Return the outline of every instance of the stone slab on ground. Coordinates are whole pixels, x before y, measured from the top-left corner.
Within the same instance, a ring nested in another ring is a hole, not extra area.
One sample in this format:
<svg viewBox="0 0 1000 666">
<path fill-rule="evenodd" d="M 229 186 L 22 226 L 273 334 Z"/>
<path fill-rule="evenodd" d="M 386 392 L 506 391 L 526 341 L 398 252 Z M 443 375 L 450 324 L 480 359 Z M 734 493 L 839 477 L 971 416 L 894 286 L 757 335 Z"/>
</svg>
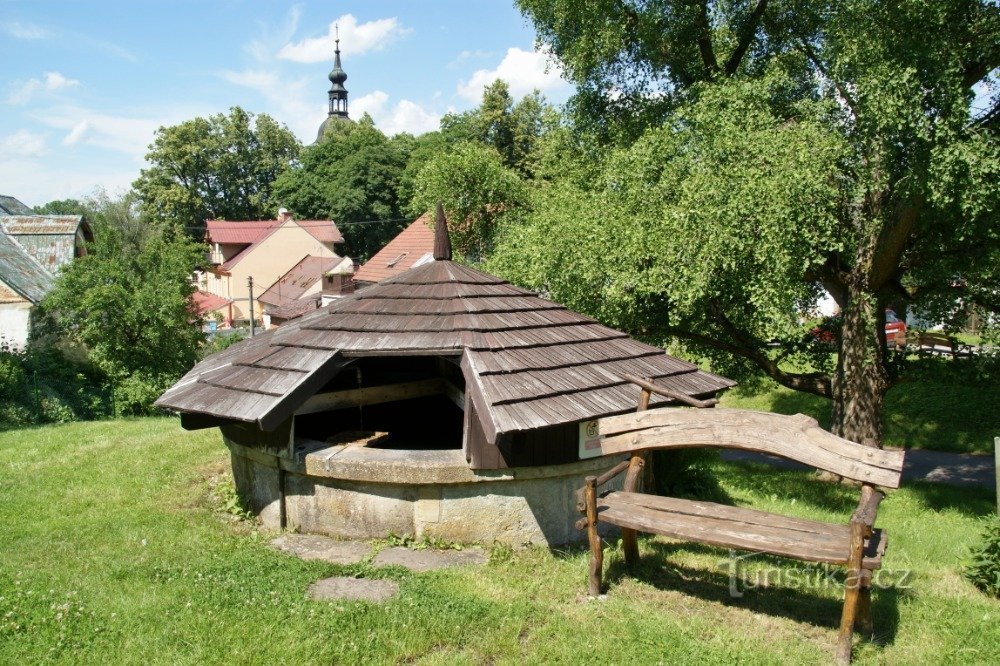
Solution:
<svg viewBox="0 0 1000 666">
<path fill-rule="evenodd" d="M 296 556 L 304 560 L 322 560 L 333 564 L 346 565 L 358 563 L 365 559 L 369 554 L 371 549 L 369 545 L 361 542 L 337 540 L 326 536 L 306 534 L 284 534 L 272 540 L 271 545 L 279 550 Z"/>
<path fill-rule="evenodd" d="M 393 547 L 381 551 L 372 562 L 376 566 L 384 566 L 395 565 L 404 567 L 415 572 L 422 572 L 449 567 L 485 564 L 489 559 L 482 550 L 476 548 L 461 550 L 413 550 L 403 547 Z"/>
<path fill-rule="evenodd" d="M 395 596 L 398 592 L 398 583 L 390 580 L 370 579 L 346 577 L 332 577 L 317 581 L 308 587 L 307 594 L 313 600 L 325 601 L 344 600 L 354 601 L 358 600 L 376 602 L 385 601 Z"/>
</svg>

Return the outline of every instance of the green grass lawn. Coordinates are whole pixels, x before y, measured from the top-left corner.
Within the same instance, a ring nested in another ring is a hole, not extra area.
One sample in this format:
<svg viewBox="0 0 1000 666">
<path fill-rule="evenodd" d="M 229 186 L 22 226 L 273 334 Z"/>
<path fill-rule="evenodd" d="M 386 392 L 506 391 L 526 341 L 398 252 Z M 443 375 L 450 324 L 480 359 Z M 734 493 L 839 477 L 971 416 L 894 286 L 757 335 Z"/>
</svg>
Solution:
<svg viewBox="0 0 1000 666">
<path fill-rule="evenodd" d="M 832 657 L 842 589 L 833 584 L 802 589 L 793 582 L 819 571 L 776 560 L 749 559 L 746 575 L 752 581 L 767 575 L 768 589 L 749 589 L 741 599 L 730 598 L 723 551 L 655 539 L 642 541 L 643 561 L 635 577 L 624 575 L 617 545 L 607 551 L 609 591 L 606 600 L 586 600 L 586 554 L 578 549 L 558 551 L 536 548 L 513 553 L 497 548 L 486 567 L 415 574 L 403 570 L 304 562 L 268 548 L 269 535 L 224 513 L 219 481 L 228 463 L 217 431 L 182 432 L 173 418 L 57 425 L 0 433 L 0 663 L 385 663 L 458 664 L 501 663 L 828 663 Z M 857 646 L 855 656 L 862 663 L 984 663 L 1000 655 L 1000 602 L 983 596 L 960 577 L 960 563 L 979 530 L 977 519 L 993 508 L 992 493 L 916 484 L 895 493 L 884 503 L 880 523 L 890 534 L 886 587 L 874 593 L 878 643 Z M 713 467 L 732 502 L 821 519 L 845 521 L 857 499 L 854 488 L 817 482 L 808 474 L 718 463 Z M 312 602 L 304 596 L 310 582 L 338 573 L 399 580 L 401 595 L 386 604 Z"/>
<path fill-rule="evenodd" d="M 973 381 L 947 373 L 949 361 L 933 361 L 944 368 L 930 381 L 920 380 L 899 384 L 888 392 L 884 412 L 885 446 L 921 449 L 930 449 L 960 453 L 993 453 L 994 438 L 1000 435 L 1000 382 Z M 738 387 L 723 395 L 721 406 L 767 411 L 785 414 L 803 413 L 815 418 L 828 429 L 830 421 L 830 400 L 785 388 L 771 382 L 765 389 L 744 393 Z"/>
</svg>

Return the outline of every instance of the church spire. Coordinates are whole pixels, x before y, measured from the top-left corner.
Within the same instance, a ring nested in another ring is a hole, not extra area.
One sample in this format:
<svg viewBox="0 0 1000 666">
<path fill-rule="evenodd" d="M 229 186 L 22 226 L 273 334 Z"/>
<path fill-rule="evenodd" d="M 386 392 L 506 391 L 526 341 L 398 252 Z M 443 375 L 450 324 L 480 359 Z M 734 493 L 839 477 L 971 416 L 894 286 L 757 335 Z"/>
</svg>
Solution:
<svg viewBox="0 0 1000 666">
<path fill-rule="evenodd" d="M 340 51 L 339 46 L 339 26 L 335 26 L 336 33 L 335 46 L 335 59 L 333 68 L 328 77 L 331 82 L 331 87 L 329 91 L 329 106 L 328 117 L 336 116 L 346 119 L 348 118 L 348 91 L 343 85 L 347 78 L 347 74 L 342 68 Z"/>
<path fill-rule="evenodd" d="M 320 126 L 317 136 L 316 143 L 321 142 L 328 127 L 332 124 L 342 120 L 349 121 L 348 110 L 348 90 L 343 86 L 348 77 L 341 64 L 341 54 L 339 46 L 339 26 L 335 26 L 336 33 L 334 66 L 328 77 L 331 82 L 331 86 L 328 93 L 329 99 L 328 115 Z"/>
</svg>

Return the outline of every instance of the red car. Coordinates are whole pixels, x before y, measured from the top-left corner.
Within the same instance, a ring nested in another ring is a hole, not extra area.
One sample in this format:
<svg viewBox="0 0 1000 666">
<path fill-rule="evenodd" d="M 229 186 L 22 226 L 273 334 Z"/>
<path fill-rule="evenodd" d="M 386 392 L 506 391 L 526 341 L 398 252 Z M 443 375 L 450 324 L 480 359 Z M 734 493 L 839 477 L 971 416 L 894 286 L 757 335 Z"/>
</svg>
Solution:
<svg viewBox="0 0 1000 666">
<path fill-rule="evenodd" d="M 887 309 L 885 313 L 886 317 L 885 334 L 888 347 L 905 346 L 906 340 L 906 332 L 907 330 L 905 322 L 898 319 L 894 311 Z"/>
</svg>

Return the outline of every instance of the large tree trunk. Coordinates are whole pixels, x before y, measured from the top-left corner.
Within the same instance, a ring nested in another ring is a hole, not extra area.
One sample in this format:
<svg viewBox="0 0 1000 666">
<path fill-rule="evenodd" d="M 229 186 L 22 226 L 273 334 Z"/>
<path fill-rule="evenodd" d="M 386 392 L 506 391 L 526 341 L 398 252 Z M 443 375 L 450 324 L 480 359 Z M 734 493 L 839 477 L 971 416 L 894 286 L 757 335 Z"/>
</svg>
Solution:
<svg viewBox="0 0 1000 666">
<path fill-rule="evenodd" d="M 874 295 L 850 288 L 847 306 L 842 310 L 843 320 L 837 366 L 832 378 L 832 431 L 840 436 L 867 446 L 882 447 L 882 414 L 885 396 L 890 384 L 885 364 L 884 323 L 885 318 L 883 305 Z"/>
</svg>

